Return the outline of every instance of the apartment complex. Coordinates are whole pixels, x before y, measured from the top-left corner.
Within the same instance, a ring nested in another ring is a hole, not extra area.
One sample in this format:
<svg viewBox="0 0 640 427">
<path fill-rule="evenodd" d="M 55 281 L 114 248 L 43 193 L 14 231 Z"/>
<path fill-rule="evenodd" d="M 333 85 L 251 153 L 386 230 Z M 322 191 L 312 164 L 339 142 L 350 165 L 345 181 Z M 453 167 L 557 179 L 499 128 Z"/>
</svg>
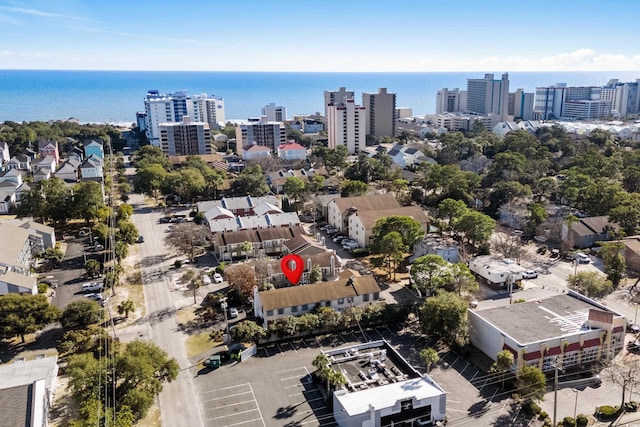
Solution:
<svg viewBox="0 0 640 427">
<path fill-rule="evenodd" d="M 467 98 L 467 91 L 462 91 L 458 88 L 451 89 L 443 88 L 437 92 L 436 99 L 436 114 L 443 114 L 449 112 L 457 112 L 466 110 Z"/>
<path fill-rule="evenodd" d="M 160 123 L 159 126 L 160 145 L 164 154 L 169 156 L 179 155 L 177 156 L 198 155 L 211 154 L 211 141 L 209 124 L 205 122 L 192 122 L 190 116 L 183 116 L 181 122 L 175 123 Z"/>
<path fill-rule="evenodd" d="M 286 128 L 282 122 L 265 120 L 261 119 L 255 120 L 252 119 L 238 124 L 236 128 L 237 154 L 242 155 L 244 150 L 254 145 L 266 147 L 273 153 L 277 152 L 278 147 L 286 142 Z"/>
<path fill-rule="evenodd" d="M 494 114 L 499 116 L 502 121 L 507 120 L 509 92 L 509 81 L 508 74 L 505 72 L 500 80 L 494 79 L 494 74 L 485 74 L 484 79 L 468 79 L 467 84 L 467 98 L 466 111 L 472 113 L 484 115 Z"/>
<path fill-rule="evenodd" d="M 271 103 L 261 108 L 261 115 L 266 118 L 267 121 L 272 121 L 283 122 L 287 120 L 287 111 L 286 107 L 282 106 L 276 106 L 275 103 Z"/>
<path fill-rule="evenodd" d="M 329 105 L 345 104 L 348 99 L 354 99 L 354 91 L 348 91 L 345 87 L 341 87 L 336 91 L 324 91 L 325 118 L 328 118 L 328 109 Z"/>
<path fill-rule="evenodd" d="M 368 117 L 366 124 L 366 135 L 374 137 L 389 136 L 395 136 L 396 93 L 388 93 L 386 88 L 380 88 L 377 93 L 362 93 L 362 104 L 367 111 Z"/>
<path fill-rule="evenodd" d="M 161 94 L 156 90 L 149 90 L 145 98 L 145 106 L 144 127 L 147 137 L 152 145 L 160 146 L 160 138 L 159 127 L 161 123 L 177 123 L 182 122 L 184 116 L 189 116 L 193 122 L 204 122 L 208 123 L 210 128 L 215 129 L 219 127 L 219 123 L 224 123 L 225 119 L 224 106 L 224 99 L 220 97 L 212 96 L 206 94 L 192 95 L 188 95 L 186 91 L 179 91 L 168 94 Z"/>
<path fill-rule="evenodd" d="M 592 119 L 607 116 L 611 114 L 611 101 L 602 100 L 602 87 L 592 86 L 569 87 L 564 83 L 558 83 L 558 84 L 546 87 L 537 87 L 535 97 L 534 114 L 536 119 L 544 120 L 564 118 L 577 119 Z"/>
<path fill-rule="evenodd" d="M 638 79 L 634 82 L 620 83 L 617 79 L 611 79 L 606 86 L 602 87 L 601 98 L 603 101 L 607 101 L 611 103 L 611 110 L 612 114 L 620 117 L 624 117 L 630 114 L 638 114 L 640 111 L 640 79 Z"/>
<path fill-rule="evenodd" d="M 349 154 L 358 154 L 361 148 L 364 148 L 366 144 L 366 108 L 363 106 L 356 105 L 353 99 L 347 99 L 345 103 L 331 104 L 328 107 L 327 119 L 328 135 L 328 147 L 335 149 L 338 145 L 343 145 L 347 147 Z"/>
</svg>

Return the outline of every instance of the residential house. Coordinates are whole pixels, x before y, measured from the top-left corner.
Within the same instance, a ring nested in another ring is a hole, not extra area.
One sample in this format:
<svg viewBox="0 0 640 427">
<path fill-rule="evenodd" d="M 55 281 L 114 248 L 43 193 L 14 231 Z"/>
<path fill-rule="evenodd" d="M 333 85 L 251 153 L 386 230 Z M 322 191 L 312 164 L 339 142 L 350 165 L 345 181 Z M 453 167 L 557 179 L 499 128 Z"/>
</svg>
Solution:
<svg viewBox="0 0 640 427">
<path fill-rule="evenodd" d="M 254 316 L 263 319 L 263 327 L 267 327 L 269 323 L 281 317 L 289 315 L 298 316 L 308 313 L 321 306 L 330 307 L 340 312 L 348 307 L 364 305 L 378 301 L 381 289 L 372 275 L 358 276 L 354 274 L 352 277 L 329 282 L 324 282 L 306 285 L 288 287 L 264 291 L 259 291 L 257 287 L 254 288 Z"/>
<path fill-rule="evenodd" d="M 16 187 L 20 186 L 23 182 L 23 180 L 25 173 L 18 169 L 9 169 L 0 173 L 0 183 L 4 183 L 6 182 L 10 183 Z"/>
<path fill-rule="evenodd" d="M 66 156 L 65 156 L 67 161 L 71 159 L 72 159 L 78 163 L 78 165 L 81 164 L 84 159 L 84 153 L 83 149 L 80 148 L 73 144 L 72 144 L 69 150 L 66 152 Z"/>
<path fill-rule="evenodd" d="M 75 184 L 78 182 L 80 165 L 82 164 L 82 161 L 77 159 L 74 157 L 69 157 L 58 170 L 54 175 L 63 181 L 68 184 Z"/>
<path fill-rule="evenodd" d="M 402 168 L 413 166 L 417 164 L 422 162 L 420 159 L 425 157 L 424 153 L 420 150 L 411 147 L 406 145 L 396 145 L 387 153 L 391 158 L 394 163 L 398 165 Z"/>
<path fill-rule="evenodd" d="M 38 168 L 34 171 L 33 176 L 33 181 L 37 183 L 41 181 L 50 179 L 52 175 L 51 171 L 47 168 Z"/>
<path fill-rule="evenodd" d="M 266 203 L 278 207 L 279 203 L 278 199 L 274 196 L 255 197 L 249 196 L 245 196 L 243 197 L 224 197 L 219 200 L 215 200 L 199 202 L 197 204 L 197 210 L 205 213 L 211 209 L 218 207 L 228 210 L 235 216 L 245 216 L 256 215 L 254 208 L 262 203 Z"/>
<path fill-rule="evenodd" d="M 1 222 L 0 225 L 0 295 L 4 295 L 10 293 L 26 293 L 37 294 L 37 276 L 31 274 L 31 269 L 33 262 L 35 237 L 30 231 L 9 223 Z"/>
<path fill-rule="evenodd" d="M 318 215 L 318 219 L 324 219 L 328 218 L 328 207 L 329 203 L 336 199 L 341 198 L 340 194 L 327 194 L 317 195 L 314 199 L 314 204 L 316 212 Z"/>
<path fill-rule="evenodd" d="M 426 233 L 428 229 L 429 218 L 426 212 L 418 206 L 407 206 L 399 208 L 367 210 L 361 211 L 356 209 L 352 211 L 352 214 L 348 216 L 348 230 L 342 230 L 348 237 L 357 241 L 359 247 L 369 247 L 373 242 L 373 229 L 378 219 L 390 216 L 407 216 L 418 222 Z"/>
<path fill-rule="evenodd" d="M 634 236 L 626 238 L 621 242 L 624 244 L 624 255 L 626 263 L 626 267 L 630 270 L 640 273 L 640 238 L 637 236 Z"/>
<path fill-rule="evenodd" d="M 32 158 L 25 154 L 17 154 L 10 159 L 6 164 L 6 170 L 16 169 L 26 171 L 31 171 L 31 164 Z"/>
<path fill-rule="evenodd" d="M 39 357 L 33 360 L 23 361 L 17 361 L 0 365 L 0 377 L 2 381 L 0 385 L 0 408 L 3 408 L 2 425 L 9 426 L 45 427 L 48 425 L 49 411 L 53 403 L 57 382 L 58 371 L 57 356 Z"/>
<path fill-rule="evenodd" d="M 439 255 L 447 261 L 451 263 L 456 263 L 460 261 L 459 245 L 455 240 L 432 235 L 427 235 L 424 240 L 414 245 L 413 252 L 410 258 L 411 263 L 417 258 L 429 254 Z"/>
<path fill-rule="evenodd" d="M 213 237 L 214 243 L 214 254 L 219 261 L 243 257 L 258 257 L 280 255 L 283 251 L 284 243 L 299 234 L 304 234 L 304 229 L 299 225 L 287 226 L 265 228 L 238 229 L 231 231 L 219 231 L 215 233 Z M 243 249 L 245 242 L 251 243 L 251 249 L 247 250 Z"/>
<path fill-rule="evenodd" d="M 56 159 L 52 156 L 46 156 L 31 162 L 31 170 L 34 174 L 39 169 L 43 169 L 43 173 L 48 173 L 49 176 L 54 173 L 57 168 L 57 163 Z"/>
<path fill-rule="evenodd" d="M 571 223 L 570 230 L 570 237 L 573 241 L 574 248 L 587 248 L 595 245 L 599 241 L 608 241 L 613 239 L 619 228 L 617 224 L 610 222 L 607 216 L 598 216 L 596 217 L 590 217 L 580 218 L 576 221 Z"/>
<path fill-rule="evenodd" d="M 95 155 L 90 155 L 80 166 L 80 172 L 81 180 L 87 180 L 102 181 L 104 175 L 103 168 L 103 160 Z"/>
<path fill-rule="evenodd" d="M 0 142 L 0 166 L 4 165 L 4 163 L 9 161 L 11 157 L 10 154 L 9 147 L 8 143 L 1 141 Z"/>
<path fill-rule="evenodd" d="M 486 255 L 473 258 L 469 261 L 469 268 L 476 276 L 481 281 L 492 287 L 513 290 L 513 286 L 516 286 L 523 278 L 523 273 L 526 269 L 517 264 L 514 260 L 501 258 L 496 258 L 492 256 Z"/>
<path fill-rule="evenodd" d="M 26 221 L 18 226 L 31 232 L 32 249 L 32 253 L 42 253 L 45 249 L 55 248 L 57 242 L 54 228 L 34 221 Z"/>
<path fill-rule="evenodd" d="M 521 303 L 485 309 L 468 309 L 469 335 L 471 343 L 481 350 L 485 355 L 495 361 L 499 351 L 506 350 L 513 354 L 515 362 L 511 369 L 517 373 L 523 366 L 533 366 L 548 372 L 559 366 L 566 371 L 577 369 L 584 372 L 585 366 L 596 364 L 603 360 L 609 360 L 624 347 L 627 319 L 605 306 L 578 293 L 570 290 L 565 294 L 559 294 L 546 299 L 529 301 Z"/>
<path fill-rule="evenodd" d="M 298 160 L 303 160 L 307 158 L 307 149 L 301 145 L 293 141 L 286 142 L 288 143 L 280 144 L 277 148 L 277 153 L 278 157 L 284 160 L 291 160 L 289 161 Z"/>
<path fill-rule="evenodd" d="M 16 189 L 17 187 L 12 184 L 8 182 L 0 182 L 0 215 L 5 215 L 10 213 L 13 208 L 17 203 L 17 198 Z"/>
<path fill-rule="evenodd" d="M 327 205 L 327 221 L 343 234 L 347 232 L 349 223 L 348 222 L 349 217 L 355 213 L 368 211 L 394 209 L 400 208 L 400 204 L 397 201 L 394 195 L 390 193 L 379 195 L 371 195 L 355 197 L 342 198 L 342 197 L 331 200 Z"/>
<path fill-rule="evenodd" d="M 255 160 L 263 158 L 271 157 L 272 153 L 270 148 L 265 146 L 259 145 L 252 145 L 243 149 L 242 158 L 245 160 Z"/>
<path fill-rule="evenodd" d="M 55 171 L 55 167 L 59 164 L 60 160 L 60 156 L 57 141 L 53 140 L 46 141 L 38 141 L 38 150 L 39 156 L 43 158 L 50 157 L 54 158 L 55 165 L 52 171 Z"/>
<path fill-rule="evenodd" d="M 208 224 L 209 228 L 212 233 L 225 232 L 250 229 L 257 229 L 277 227 L 292 227 L 301 224 L 298 215 L 294 212 L 284 212 L 282 213 L 268 213 L 264 215 L 259 215 L 231 217 L 220 216 L 216 219 L 208 220 Z"/>
<path fill-rule="evenodd" d="M 84 141 L 84 154 L 86 159 L 94 155 L 98 157 L 104 161 L 104 149 L 102 140 L 92 139 L 88 139 Z"/>
<path fill-rule="evenodd" d="M 312 177 L 318 175 L 326 177 L 328 174 L 324 168 L 313 169 L 315 168 L 306 169 L 302 168 L 297 170 L 292 169 L 267 172 L 267 183 L 273 191 L 279 194 L 283 192 L 287 178 L 292 177 L 296 177 L 302 179 L 305 183 Z"/>
</svg>

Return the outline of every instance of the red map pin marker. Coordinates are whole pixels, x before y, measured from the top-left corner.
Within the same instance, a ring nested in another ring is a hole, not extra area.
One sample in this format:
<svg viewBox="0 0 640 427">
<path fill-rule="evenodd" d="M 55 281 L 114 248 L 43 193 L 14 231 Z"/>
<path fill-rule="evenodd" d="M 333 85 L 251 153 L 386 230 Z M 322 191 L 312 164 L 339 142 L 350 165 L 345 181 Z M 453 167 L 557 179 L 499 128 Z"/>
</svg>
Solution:
<svg viewBox="0 0 640 427">
<path fill-rule="evenodd" d="M 299 255 L 295 254 L 287 254 L 281 261 L 281 269 L 283 273 L 292 284 L 295 285 L 299 282 L 303 272 L 304 268 L 304 264 L 303 260 Z"/>
</svg>

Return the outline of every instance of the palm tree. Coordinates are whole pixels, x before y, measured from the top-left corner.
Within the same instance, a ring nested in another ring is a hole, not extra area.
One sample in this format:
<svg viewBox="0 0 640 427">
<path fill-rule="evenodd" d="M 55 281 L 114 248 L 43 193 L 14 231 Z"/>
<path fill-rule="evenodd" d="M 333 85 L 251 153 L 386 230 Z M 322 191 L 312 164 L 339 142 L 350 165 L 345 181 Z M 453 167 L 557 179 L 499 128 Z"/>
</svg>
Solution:
<svg viewBox="0 0 640 427">
<path fill-rule="evenodd" d="M 196 304 L 197 290 L 203 285 L 202 280 L 199 274 L 193 269 L 189 269 L 181 276 L 181 280 L 188 282 L 188 286 L 193 292 L 194 304 Z"/>
<path fill-rule="evenodd" d="M 248 241 L 244 241 L 241 245 L 241 249 L 244 253 L 245 251 L 246 260 L 248 260 L 249 250 L 250 252 L 253 248 L 253 247 L 252 243 Z"/>
<path fill-rule="evenodd" d="M 117 307 L 117 311 L 120 315 L 124 314 L 126 319 L 128 316 L 129 312 L 134 311 L 135 311 L 135 306 L 133 301 L 129 299 L 127 299 L 119 304 Z"/>
<path fill-rule="evenodd" d="M 428 372 L 429 372 L 432 365 L 436 363 L 440 360 L 439 356 L 436 350 L 432 348 L 426 348 L 420 351 L 419 356 L 425 364 Z"/>
</svg>

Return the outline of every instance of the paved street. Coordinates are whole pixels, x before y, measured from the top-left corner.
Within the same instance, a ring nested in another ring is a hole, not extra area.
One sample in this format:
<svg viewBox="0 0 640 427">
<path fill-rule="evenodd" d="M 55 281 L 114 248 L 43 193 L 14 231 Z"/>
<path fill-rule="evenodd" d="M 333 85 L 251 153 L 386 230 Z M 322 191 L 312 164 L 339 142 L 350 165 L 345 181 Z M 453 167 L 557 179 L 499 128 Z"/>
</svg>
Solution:
<svg viewBox="0 0 640 427">
<path fill-rule="evenodd" d="M 178 361 L 181 369 L 176 380 L 165 385 L 159 397 L 162 426 L 191 427 L 203 426 L 201 409 L 194 390 L 192 379 L 189 372 L 190 363 L 187 358 L 184 345 L 185 335 L 178 330 L 174 315 L 176 308 L 171 294 L 172 286 L 170 277 L 162 273 L 170 268 L 169 251 L 164 244 L 164 232 L 157 224 L 158 220 L 163 214 L 144 207 L 144 198 L 138 194 L 131 194 L 130 204 L 134 207 L 133 221 L 139 231 L 145 238 L 145 242 L 138 245 L 138 255 L 143 278 L 147 317 L 154 321 L 142 322 L 128 331 L 129 339 L 141 337 L 150 337 L 150 339 Z"/>
</svg>

